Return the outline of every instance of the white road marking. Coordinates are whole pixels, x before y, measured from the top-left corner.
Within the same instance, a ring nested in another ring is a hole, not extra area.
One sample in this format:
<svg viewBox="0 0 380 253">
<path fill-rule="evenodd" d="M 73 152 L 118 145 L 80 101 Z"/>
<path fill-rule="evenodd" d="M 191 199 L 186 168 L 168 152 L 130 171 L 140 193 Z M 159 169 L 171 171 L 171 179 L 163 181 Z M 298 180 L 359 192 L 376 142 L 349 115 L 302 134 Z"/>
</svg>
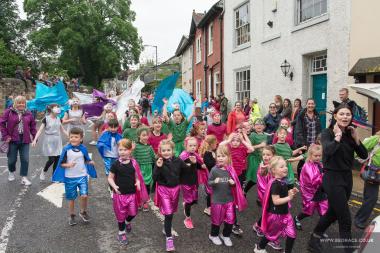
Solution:
<svg viewBox="0 0 380 253">
<path fill-rule="evenodd" d="M 30 187 L 28 186 L 24 186 L 20 191 L 17 197 L 13 203 L 9 212 L 9 216 L 7 218 L 4 226 L 1 232 L 0 239 L 0 253 L 5 253 L 7 248 L 7 243 L 8 245 L 10 231 L 12 230 L 18 209 L 21 207 L 23 198 L 24 196 L 27 192 Z M 38 168 L 40 169 L 37 169 L 33 175 L 32 174 L 31 181 L 32 181 L 42 169 L 43 168 Z"/>
<path fill-rule="evenodd" d="M 151 210 L 152 210 L 153 214 L 160 220 L 161 224 L 164 224 L 164 215 L 161 214 L 159 210 L 159 208 L 154 205 L 154 201 L 150 201 L 149 205 Z M 177 232 L 172 228 L 172 235 L 177 237 L 179 236 Z"/>
<path fill-rule="evenodd" d="M 62 208 L 63 198 L 65 190 L 64 189 L 64 184 L 62 183 L 53 183 L 36 194 L 47 200 L 59 208 Z"/>
<path fill-rule="evenodd" d="M 9 169 L 5 169 L 3 172 L 2 171 L 0 175 L 4 175 L 8 170 Z"/>
</svg>

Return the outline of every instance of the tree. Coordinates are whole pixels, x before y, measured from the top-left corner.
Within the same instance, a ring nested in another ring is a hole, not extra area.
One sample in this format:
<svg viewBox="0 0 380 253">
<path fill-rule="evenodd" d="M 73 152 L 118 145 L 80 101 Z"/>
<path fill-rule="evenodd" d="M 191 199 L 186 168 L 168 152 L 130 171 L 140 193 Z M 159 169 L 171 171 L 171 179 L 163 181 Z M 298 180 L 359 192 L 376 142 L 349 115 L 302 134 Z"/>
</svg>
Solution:
<svg viewBox="0 0 380 253">
<path fill-rule="evenodd" d="M 0 39 L 0 75 L 2 75 L 2 77 L 14 77 L 16 68 L 18 66 L 25 66 L 25 61 L 18 55 L 9 50 L 5 42 Z"/>
<path fill-rule="evenodd" d="M 8 49 L 14 52 L 21 50 L 16 50 L 22 48 L 25 42 L 25 40 L 21 31 L 21 26 L 22 24 L 19 18 L 18 14 L 16 1 L 12 0 L 0 0 L 0 39 L 2 39 Z"/>
<path fill-rule="evenodd" d="M 100 84 L 103 78 L 113 78 L 120 71 L 122 66 L 126 69 L 128 65 L 137 63 L 142 49 L 142 42 L 138 35 L 137 29 L 131 24 L 135 19 L 135 14 L 130 8 L 131 0 L 24 0 L 24 7 L 27 17 L 27 26 L 30 32 L 28 37 L 32 45 L 39 54 L 48 55 L 57 55 L 58 61 L 62 68 L 67 70 L 70 76 L 81 76 L 87 84 L 96 86 Z"/>
</svg>

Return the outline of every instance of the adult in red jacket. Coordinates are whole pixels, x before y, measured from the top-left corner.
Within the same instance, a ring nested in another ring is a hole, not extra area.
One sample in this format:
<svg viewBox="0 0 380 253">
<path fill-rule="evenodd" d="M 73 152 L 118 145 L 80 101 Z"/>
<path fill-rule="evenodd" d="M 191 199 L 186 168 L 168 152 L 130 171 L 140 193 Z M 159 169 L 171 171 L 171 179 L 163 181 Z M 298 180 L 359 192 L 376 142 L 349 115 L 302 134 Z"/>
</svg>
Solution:
<svg viewBox="0 0 380 253">
<path fill-rule="evenodd" d="M 246 120 L 246 117 L 243 110 L 242 111 L 242 106 L 241 102 L 237 101 L 236 103 L 235 101 L 235 106 L 233 110 L 229 113 L 227 123 L 227 134 L 234 132 L 239 125 Z"/>
</svg>

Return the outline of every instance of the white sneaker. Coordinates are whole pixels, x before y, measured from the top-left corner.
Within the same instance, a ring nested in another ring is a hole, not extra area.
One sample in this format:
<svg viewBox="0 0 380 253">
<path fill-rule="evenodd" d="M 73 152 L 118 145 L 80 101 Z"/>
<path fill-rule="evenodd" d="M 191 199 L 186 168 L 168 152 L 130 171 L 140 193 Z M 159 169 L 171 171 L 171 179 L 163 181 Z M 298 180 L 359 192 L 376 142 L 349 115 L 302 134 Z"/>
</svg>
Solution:
<svg viewBox="0 0 380 253">
<path fill-rule="evenodd" d="M 15 180 L 15 176 L 14 172 L 9 172 L 8 179 L 8 181 L 14 181 Z"/>
<path fill-rule="evenodd" d="M 230 238 L 231 237 L 225 237 L 222 235 L 220 235 L 220 239 L 224 242 L 225 246 L 229 247 L 233 246 L 233 244 Z"/>
<path fill-rule="evenodd" d="M 24 186 L 28 186 L 32 184 L 28 179 L 27 177 L 22 177 L 21 184 L 26 185 Z"/>
<path fill-rule="evenodd" d="M 264 249 L 259 249 L 257 244 L 255 244 L 254 253 L 266 253 L 268 252 Z"/>
<path fill-rule="evenodd" d="M 94 141 L 94 140 L 90 142 L 89 145 L 97 145 L 97 141 Z"/>
<path fill-rule="evenodd" d="M 222 245 L 222 241 L 220 240 L 219 236 L 213 236 L 209 235 L 209 238 L 214 244 L 220 246 L 218 245 Z"/>
<path fill-rule="evenodd" d="M 44 181 L 45 179 L 45 172 L 43 171 L 41 171 L 40 178 L 41 181 Z"/>
</svg>

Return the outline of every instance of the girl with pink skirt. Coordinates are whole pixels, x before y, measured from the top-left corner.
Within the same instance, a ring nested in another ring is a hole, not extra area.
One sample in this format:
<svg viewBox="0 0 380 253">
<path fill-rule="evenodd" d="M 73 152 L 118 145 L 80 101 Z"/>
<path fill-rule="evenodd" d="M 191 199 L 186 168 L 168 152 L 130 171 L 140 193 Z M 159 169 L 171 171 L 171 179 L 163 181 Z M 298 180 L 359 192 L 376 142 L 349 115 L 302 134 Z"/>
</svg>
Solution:
<svg viewBox="0 0 380 253">
<path fill-rule="evenodd" d="M 188 169 L 182 170 L 180 177 L 180 181 L 183 198 L 184 211 L 185 217 L 184 224 L 187 229 L 193 229 L 194 227 L 191 217 L 191 209 L 192 205 L 196 204 L 198 200 L 198 185 L 201 184 L 200 179 L 202 178 L 201 174 L 205 174 L 204 178 L 208 178 L 208 172 L 207 168 L 204 164 L 202 159 L 198 153 L 197 154 L 198 146 L 197 139 L 194 137 L 187 137 L 184 142 L 185 147 L 185 151 L 182 152 L 179 157 L 189 166 Z M 196 163 L 192 163 L 195 158 Z"/>
<path fill-rule="evenodd" d="M 133 159 L 131 157 L 133 146 L 131 141 L 123 138 L 118 144 L 119 159 L 112 164 L 108 177 L 108 181 L 113 190 L 113 207 L 118 224 L 119 230 L 117 240 L 124 245 L 128 244 L 127 233 L 131 232 L 132 227 L 131 224 L 132 219 L 137 215 L 138 206 L 145 202 L 149 199 L 138 163 Z"/>
<path fill-rule="evenodd" d="M 161 214 L 165 216 L 164 223 L 164 232 L 166 236 L 166 251 L 175 251 L 173 236 L 172 238 L 172 222 L 174 213 L 177 212 L 180 189 L 180 176 L 183 170 L 189 170 L 189 166 L 179 158 L 174 157 L 174 143 L 169 140 L 162 140 L 160 143 L 158 153 L 159 153 L 159 157 L 156 163 L 153 173 L 153 179 L 156 183 L 156 192 L 154 201 L 156 206 L 158 206 Z M 190 164 L 196 164 L 196 158 L 190 156 Z"/>
<path fill-rule="evenodd" d="M 326 212 L 328 208 L 328 203 L 327 196 L 322 187 L 322 180 L 323 176 L 321 160 L 322 158 L 322 147 L 316 144 L 312 144 L 309 148 L 307 162 L 303 166 L 301 171 L 300 180 L 300 188 L 302 199 L 302 212 L 294 217 L 295 223 L 298 230 L 302 230 L 302 225 L 300 221 L 305 218 L 311 216 L 316 210 L 320 216 L 323 216 Z"/>
<path fill-rule="evenodd" d="M 220 145 L 217 150 L 217 164 L 210 172 L 208 183 L 212 187 L 211 202 L 211 232 L 208 238 L 216 245 L 221 245 L 222 241 L 226 246 L 231 247 L 232 243 L 230 237 L 233 225 L 236 219 L 236 213 L 235 208 L 236 206 L 240 212 L 248 206 L 245 198 L 237 175 L 231 164 L 231 155 L 227 146 L 225 145 Z M 219 236 L 220 225 L 224 222 L 224 228 L 222 234 Z"/>
<path fill-rule="evenodd" d="M 289 211 L 289 206 L 290 202 L 298 191 L 299 189 L 295 188 L 288 190 L 286 179 L 288 170 L 285 160 L 279 156 L 274 156 L 270 162 L 270 169 L 273 177 L 269 183 L 263 200 L 263 207 L 261 228 L 264 234 L 264 235 L 258 245 L 256 243 L 254 251 L 256 253 L 264 253 L 266 252 L 265 248 L 270 241 L 277 241 L 281 237 L 286 237 L 286 243 L 285 252 L 290 253 L 292 250 L 296 236 L 296 231 L 293 219 Z"/>
</svg>

